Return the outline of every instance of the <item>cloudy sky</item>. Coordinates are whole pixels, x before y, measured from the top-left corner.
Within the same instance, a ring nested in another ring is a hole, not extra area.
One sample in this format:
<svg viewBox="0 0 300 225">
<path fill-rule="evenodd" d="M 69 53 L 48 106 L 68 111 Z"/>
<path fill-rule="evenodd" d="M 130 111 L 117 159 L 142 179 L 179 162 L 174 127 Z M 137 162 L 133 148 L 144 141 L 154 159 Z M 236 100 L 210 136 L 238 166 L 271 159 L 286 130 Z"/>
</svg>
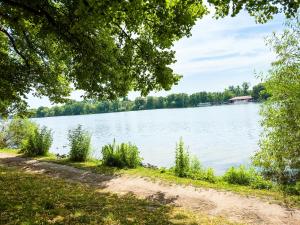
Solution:
<svg viewBox="0 0 300 225">
<path fill-rule="evenodd" d="M 174 45 L 177 61 L 172 67 L 176 73 L 183 75 L 182 80 L 168 92 L 151 93 L 151 95 L 162 96 L 172 93 L 184 92 L 189 94 L 200 91 L 221 91 L 230 85 L 238 85 L 245 81 L 249 82 L 253 85 L 259 82 L 254 73 L 267 71 L 275 56 L 265 44 L 264 38 L 274 32 L 279 32 L 283 30 L 283 24 L 284 20 L 282 16 L 277 16 L 271 21 L 265 24 L 256 24 L 254 18 L 250 17 L 247 13 L 242 13 L 233 18 L 229 17 L 222 19 L 216 20 L 208 16 L 197 22 L 192 31 L 192 37 L 182 39 Z M 28 102 L 31 107 L 50 106 L 50 102 L 45 98 L 40 99 L 29 96 Z M 79 100 L 80 93 L 76 92 L 72 94 L 72 98 Z M 138 97 L 138 93 L 129 93 L 130 98 Z"/>
</svg>

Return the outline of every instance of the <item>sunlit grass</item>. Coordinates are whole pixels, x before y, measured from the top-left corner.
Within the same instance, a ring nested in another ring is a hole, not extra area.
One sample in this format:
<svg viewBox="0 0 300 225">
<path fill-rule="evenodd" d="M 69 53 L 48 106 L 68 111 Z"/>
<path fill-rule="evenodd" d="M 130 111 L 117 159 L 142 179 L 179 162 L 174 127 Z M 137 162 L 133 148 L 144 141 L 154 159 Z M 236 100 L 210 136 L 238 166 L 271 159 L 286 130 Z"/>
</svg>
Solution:
<svg viewBox="0 0 300 225">
<path fill-rule="evenodd" d="M 144 224 L 155 225 L 179 224 L 183 225 L 202 224 L 234 224 L 220 217 L 213 218 L 200 214 L 194 214 L 180 209 L 150 201 L 136 198 L 134 195 L 130 194 L 119 196 L 115 194 L 108 193 L 77 183 L 69 183 L 57 178 L 51 178 L 45 175 L 25 173 L 13 168 L 7 168 L 0 166 L 0 224 L 103 224 L 107 225 L 128 224 L 135 224 L 140 225 Z"/>
</svg>

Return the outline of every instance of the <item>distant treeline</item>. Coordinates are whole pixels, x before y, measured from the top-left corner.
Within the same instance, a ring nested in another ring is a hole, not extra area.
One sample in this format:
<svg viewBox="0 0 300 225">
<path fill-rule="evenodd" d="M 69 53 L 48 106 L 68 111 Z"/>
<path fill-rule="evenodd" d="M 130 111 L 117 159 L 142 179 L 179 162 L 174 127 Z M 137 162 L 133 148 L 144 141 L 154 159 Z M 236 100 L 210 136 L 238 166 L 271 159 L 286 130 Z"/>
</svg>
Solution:
<svg viewBox="0 0 300 225">
<path fill-rule="evenodd" d="M 151 96 L 145 97 L 138 97 L 133 101 L 126 98 L 110 101 L 71 101 L 62 106 L 46 107 L 41 107 L 32 110 L 32 117 L 48 117 L 53 116 L 76 115 L 102 113 L 141 110 L 171 108 L 175 108 L 196 107 L 202 104 L 209 104 L 214 105 L 227 103 L 230 98 L 238 96 L 251 95 L 256 102 L 266 100 L 269 96 L 265 91 L 265 86 L 261 83 L 254 86 L 251 91 L 248 83 L 244 82 L 241 86 L 230 86 L 222 92 L 199 92 L 189 95 L 184 93 L 172 94 L 165 97 L 155 97 Z"/>
</svg>

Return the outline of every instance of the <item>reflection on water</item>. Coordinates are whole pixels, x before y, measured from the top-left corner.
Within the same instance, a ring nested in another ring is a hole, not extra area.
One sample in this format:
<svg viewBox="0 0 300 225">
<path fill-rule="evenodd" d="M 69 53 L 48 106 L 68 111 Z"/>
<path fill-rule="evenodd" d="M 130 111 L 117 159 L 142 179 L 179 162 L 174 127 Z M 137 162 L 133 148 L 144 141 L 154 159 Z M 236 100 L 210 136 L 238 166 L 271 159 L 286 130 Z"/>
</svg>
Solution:
<svg viewBox="0 0 300 225">
<path fill-rule="evenodd" d="M 55 117 L 32 119 L 41 125 L 45 125 L 53 130 L 54 134 L 54 142 L 51 151 L 57 153 L 66 153 L 69 151 L 67 138 L 67 131 L 75 127 L 80 124 L 92 134 L 92 143 L 95 157 L 100 157 L 101 147 L 105 144 L 111 143 L 115 137 L 117 142 L 131 142 L 137 145 L 145 162 L 160 166 L 168 167 L 173 165 L 176 143 L 181 136 L 189 149 L 190 153 L 197 156 L 202 162 L 204 166 L 214 167 L 217 173 L 221 173 L 230 166 L 249 162 L 250 156 L 259 148 L 257 144 L 260 132 L 259 119 L 259 104 L 244 104 L 240 105 L 228 105 L 194 108 L 152 110 L 88 115 Z"/>
</svg>

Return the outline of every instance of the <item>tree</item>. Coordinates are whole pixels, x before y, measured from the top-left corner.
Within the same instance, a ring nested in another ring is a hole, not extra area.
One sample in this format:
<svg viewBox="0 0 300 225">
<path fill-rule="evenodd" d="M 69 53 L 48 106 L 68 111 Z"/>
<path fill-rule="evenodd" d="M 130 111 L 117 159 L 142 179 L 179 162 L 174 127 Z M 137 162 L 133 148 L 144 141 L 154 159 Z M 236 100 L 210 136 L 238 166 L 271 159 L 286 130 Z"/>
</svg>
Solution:
<svg viewBox="0 0 300 225">
<path fill-rule="evenodd" d="M 254 101 L 263 101 L 269 98 L 270 96 L 266 91 L 265 85 L 262 83 L 260 83 L 254 86 L 253 87 L 252 92 L 251 94 Z"/>
<path fill-rule="evenodd" d="M 257 152 L 254 158 L 254 164 L 262 168 L 265 175 L 283 184 L 299 180 L 300 156 L 300 16 L 298 18 L 287 23 L 287 29 L 280 35 L 274 34 L 268 41 L 277 55 L 277 60 L 273 63 L 268 75 L 265 85 L 267 92 L 272 95 L 264 104 L 261 113 L 263 117 L 262 125 L 264 129 L 260 143 L 260 151 Z"/>
<path fill-rule="evenodd" d="M 141 97 L 137 97 L 139 98 L 136 98 L 134 102 L 135 102 L 135 109 L 140 110 L 141 110 L 145 109 L 146 101 L 146 99 Z"/>
<path fill-rule="evenodd" d="M 146 100 L 146 108 L 144 109 L 153 109 L 156 107 L 156 103 L 155 99 L 156 101 L 155 97 L 151 96 L 148 96 Z"/>
<path fill-rule="evenodd" d="M 152 90 L 168 90 L 181 78 L 168 66 L 175 62 L 175 53 L 171 49 L 173 42 L 185 36 L 189 36 L 192 27 L 198 19 L 208 13 L 207 6 L 201 1 L 157 0 L 153 1 L 139 0 L 130 1 L 124 0 L 117 1 L 75 0 L 42 0 L 38 1 L 28 0 L 0 0 L 0 112 L 2 115 L 26 110 L 26 95 L 33 90 L 35 96 L 48 96 L 53 103 L 65 102 L 71 91 L 70 84 L 76 89 L 85 90 L 85 98 L 114 99 L 126 96 L 130 90 L 140 91 L 144 96 Z M 275 14 L 281 11 L 289 17 L 296 13 L 300 3 L 295 1 L 278 0 L 262 1 L 241 1 L 237 0 L 225 1 L 208 0 L 209 5 L 216 8 L 216 15 L 222 17 L 230 14 L 234 16 L 244 8 L 261 21 L 271 18 Z"/>
<path fill-rule="evenodd" d="M 249 83 L 245 82 L 243 82 L 242 85 L 242 91 L 243 95 L 248 95 L 249 93 Z"/>
</svg>

